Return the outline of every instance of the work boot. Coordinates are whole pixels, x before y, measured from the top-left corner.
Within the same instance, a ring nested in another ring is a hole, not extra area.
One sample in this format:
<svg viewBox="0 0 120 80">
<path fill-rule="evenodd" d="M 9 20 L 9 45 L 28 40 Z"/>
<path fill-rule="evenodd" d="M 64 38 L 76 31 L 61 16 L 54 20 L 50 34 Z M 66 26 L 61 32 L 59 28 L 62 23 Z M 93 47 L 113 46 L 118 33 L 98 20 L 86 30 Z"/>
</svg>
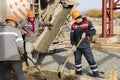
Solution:
<svg viewBox="0 0 120 80">
<path fill-rule="evenodd" d="M 81 75 L 82 75 L 82 71 L 76 71 L 76 74 Z"/>
<path fill-rule="evenodd" d="M 93 76 L 96 77 L 98 77 L 99 79 L 100 76 L 98 71 L 94 72 L 93 71 Z"/>
</svg>

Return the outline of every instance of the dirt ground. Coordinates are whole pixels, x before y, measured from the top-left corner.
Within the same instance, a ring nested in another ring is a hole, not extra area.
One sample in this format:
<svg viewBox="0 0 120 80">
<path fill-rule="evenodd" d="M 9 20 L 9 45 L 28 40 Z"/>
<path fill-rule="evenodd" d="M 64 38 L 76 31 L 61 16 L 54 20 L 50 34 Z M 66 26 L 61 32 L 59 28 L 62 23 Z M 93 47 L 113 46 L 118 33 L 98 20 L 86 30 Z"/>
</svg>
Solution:
<svg viewBox="0 0 120 80">
<path fill-rule="evenodd" d="M 96 78 L 91 77 L 84 75 L 85 76 L 73 75 L 75 74 L 71 75 L 65 74 L 61 74 L 61 78 L 58 72 L 53 71 L 49 71 L 45 70 L 41 72 L 45 75 L 46 79 L 37 71 L 34 69 L 36 68 L 32 69 L 32 71 L 29 70 L 25 72 L 25 74 L 26 80 L 106 80 L 108 79 Z"/>
</svg>

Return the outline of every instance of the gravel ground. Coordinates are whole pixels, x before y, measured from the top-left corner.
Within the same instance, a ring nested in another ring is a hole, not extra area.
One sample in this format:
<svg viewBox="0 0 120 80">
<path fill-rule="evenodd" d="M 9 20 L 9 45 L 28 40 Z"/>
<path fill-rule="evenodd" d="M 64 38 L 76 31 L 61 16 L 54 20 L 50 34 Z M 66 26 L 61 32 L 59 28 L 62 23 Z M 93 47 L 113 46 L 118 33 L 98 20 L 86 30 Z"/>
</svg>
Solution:
<svg viewBox="0 0 120 80">
<path fill-rule="evenodd" d="M 98 65 L 98 68 L 101 73 L 101 77 L 102 76 L 106 78 L 109 78 L 110 71 L 113 70 L 117 71 L 118 76 L 118 80 L 120 80 L 120 75 L 119 77 L 120 73 L 120 52 L 110 51 L 96 50 L 92 50 L 96 61 Z M 51 52 L 47 54 L 40 54 L 40 57 L 38 61 L 38 64 L 41 64 L 42 67 L 45 66 L 49 67 L 52 71 L 53 70 L 58 71 L 61 67 L 61 66 L 64 62 L 66 58 L 66 57 L 71 51 L 71 49 L 66 48 L 64 49 L 60 49 L 53 52 Z M 92 73 L 86 60 L 83 56 L 82 58 L 84 59 L 82 59 L 83 67 L 83 74 L 87 75 L 85 74 L 91 75 Z M 65 71 L 66 73 L 70 70 L 69 69 L 73 68 L 71 69 L 75 68 L 74 65 L 74 57 L 72 57 L 66 65 L 64 69 L 64 73 Z"/>
<path fill-rule="evenodd" d="M 110 72 L 112 70 L 113 70 L 117 71 L 118 79 L 119 80 L 120 80 L 120 75 L 119 77 L 120 73 L 120 52 L 115 51 L 99 50 L 92 50 L 96 61 L 98 65 L 98 68 L 101 74 L 100 75 L 106 78 L 109 78 Z M 40 54 L 40 59 L 39 57 L 38 64 L 42 65 L 40 66 L 42 67 L 46 66 L 48 67 L 52 70 L 59 71 L 66 58 L 66 57 L 71 51 L 71 49 L 65 48 L 64 49 L 60 49 L 56 50 L 53 52 L 51 52 L 47 54 Z M 91 75 L 92 73 L 90 68 L 85 58 L 84 57 L 83 55 L 82 59 L 83 57 L 82 61 L 83 65 L 82 63 L 83 67 L 83 74 Z M 96 29 L 97 33 L 97 34 L 101 34 L 102 29 L 101 27 L 102 23 L 101 25 L 101 20 L 97 19 L 99 20 L 95 19 L 96 20 L 92 19 L 94 20 L 91 19 L 91 20 L 93 23 Z M 65 73 L 69 72 L 69 69 L 75 69 L 74 62 L 74 57 L 72 57 L 66 65 L 64 69 L 64 72 L 67 72 Z M 119 34 L 120 30 L 119 23 L 118 24 L 119 20 L 117 20 L 114 26 L 115 26 L 114 29 L 114 34 Z"/>
</svg>

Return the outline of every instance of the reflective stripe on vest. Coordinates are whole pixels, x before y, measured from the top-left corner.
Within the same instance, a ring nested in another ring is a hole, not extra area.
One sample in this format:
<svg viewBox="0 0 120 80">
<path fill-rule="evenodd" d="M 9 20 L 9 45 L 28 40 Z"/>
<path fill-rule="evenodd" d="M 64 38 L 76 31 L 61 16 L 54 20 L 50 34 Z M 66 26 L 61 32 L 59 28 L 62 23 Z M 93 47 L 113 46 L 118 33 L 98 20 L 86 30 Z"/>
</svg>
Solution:
<svg viewBox="0 0 120 80">
<path fill-rule="evenodd" d="M 72 27 L 75 31 L 76 29 L 77 31 L 78 27 L 85 28 L 88 32 L 88 26 L 89 20 L 85 20 L 83 24 L 81 25 L 73 24 Z"/>
</svg>

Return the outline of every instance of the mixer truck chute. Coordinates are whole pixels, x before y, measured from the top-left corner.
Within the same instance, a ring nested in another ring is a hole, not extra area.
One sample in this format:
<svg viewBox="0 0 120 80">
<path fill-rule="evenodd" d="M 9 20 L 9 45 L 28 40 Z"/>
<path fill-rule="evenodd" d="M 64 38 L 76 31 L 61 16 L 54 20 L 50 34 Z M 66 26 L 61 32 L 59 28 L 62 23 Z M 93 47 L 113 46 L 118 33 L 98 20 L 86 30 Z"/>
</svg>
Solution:
<svg viewBox="0 0 120 80">
<path fill-rule="evenodd" d="M 54 26 L 53 30 L 50 31 L 50 30 L 45 29 L 41 35 L 39 36 L 34 45 L 36 50 L 39 52 L 44 53 L 48 52 L 48 49 L 51 44 L 57 35 L 60 30 L 61 26 L 63 26 L 68 19 L 69 21 L 69 17 L 72 10 L 76 8 L 75 7 L 79 4 L 73 0 L 64 1 L 62 0 L 58 0 L 54 2 L 55 3 L 47 6 L 47 10 L 45 10 L 46 12 L 41 16 L 43 16 L 45 21 L 49 21 L 49 19 L 52 15 L 52 18 L 50 22 L 51 22 L 53 23 L 55 27 Z"/>
</svg>

